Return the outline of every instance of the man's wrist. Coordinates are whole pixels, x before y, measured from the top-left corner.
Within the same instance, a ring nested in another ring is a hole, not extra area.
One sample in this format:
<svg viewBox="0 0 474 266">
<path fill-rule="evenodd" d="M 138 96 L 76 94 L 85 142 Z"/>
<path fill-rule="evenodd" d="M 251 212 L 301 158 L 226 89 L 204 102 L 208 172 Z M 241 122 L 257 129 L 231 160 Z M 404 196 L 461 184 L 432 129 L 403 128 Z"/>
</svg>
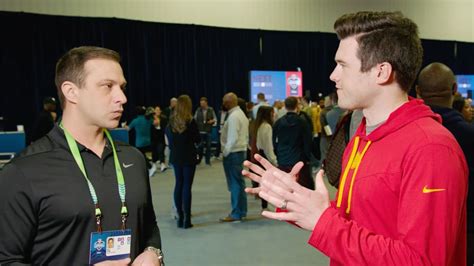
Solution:
<svg viewBox="0 0 474 266">
<path fill-rule="evenodd" d="M 154 253 L 157 257 L 159 261 L 161 266 L 162 266 L 166 265 L 164 264 L 164 260 L 163 251 L 162 253 L 161 249 L 150 246 L 146 248 L 145 247 L 145 251 L 149 251 Z"/>
</svg>

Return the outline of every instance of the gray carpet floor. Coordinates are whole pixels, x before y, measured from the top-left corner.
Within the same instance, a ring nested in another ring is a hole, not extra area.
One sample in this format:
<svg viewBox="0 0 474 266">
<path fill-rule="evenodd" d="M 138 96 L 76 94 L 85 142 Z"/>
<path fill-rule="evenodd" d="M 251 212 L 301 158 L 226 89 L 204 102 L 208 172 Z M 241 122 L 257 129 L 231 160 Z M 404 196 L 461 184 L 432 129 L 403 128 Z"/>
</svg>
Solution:
<svg viewBox="0 0 474 266">
<path fill-rule="evenodd" d="M 166 266 L 217 265 L 270 265 L 274 266 L 309 265 L 328 265 L 329 259 L 307 243 L 310 232 L 295 227 L 284 222 L 269 220 L 260 215 L 261 210 L 260 201 L 249 195 L 248 200 L 248 217 L 246 221 L 239 223 L 220 223 L 218 219 L 227 215 L 230 211 L 230 198 L 221 161 L 214 159 L 211 166 L 198 165 L 192 190 L 192 220 L 194 227 L 190 229 L 180 229 L 176 227 L 176 222 L 172 216 L 172 198 L 174 186 L 174 174 L 172 168 L 155 174 L 151 178 L 151 186 L 155 211 L 160 229 Z M 334 194 L 334 189 L 330 189 L 331 198 Z M 247 184 L 249 187 L 251 181 L 247 180 Z"/>
</svg>

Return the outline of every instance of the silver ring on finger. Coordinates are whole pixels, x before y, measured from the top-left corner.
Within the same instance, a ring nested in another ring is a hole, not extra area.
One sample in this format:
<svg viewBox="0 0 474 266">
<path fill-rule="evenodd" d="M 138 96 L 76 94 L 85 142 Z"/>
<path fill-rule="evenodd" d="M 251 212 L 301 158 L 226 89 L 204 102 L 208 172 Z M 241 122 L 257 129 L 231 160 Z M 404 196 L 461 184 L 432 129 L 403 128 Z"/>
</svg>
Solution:
<svg viewBox="0 0 474 266">
<path fill-rule="evenodd" d="M 281 207 L 280 205 L 280 209 L 285 210 L 286 210 L 288 202 L 285 198 L 282 202 Z"/>
</svg>

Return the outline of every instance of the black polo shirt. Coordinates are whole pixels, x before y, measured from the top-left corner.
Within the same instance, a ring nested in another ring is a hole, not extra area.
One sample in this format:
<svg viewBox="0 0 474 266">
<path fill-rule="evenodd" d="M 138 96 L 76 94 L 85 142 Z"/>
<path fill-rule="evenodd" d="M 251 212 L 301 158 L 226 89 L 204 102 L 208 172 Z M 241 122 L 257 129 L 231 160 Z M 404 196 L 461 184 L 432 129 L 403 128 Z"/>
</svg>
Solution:
<svg viewBox="0 0 474 266">
<path fill-rule="evenodd" d="M 96 223 L 93 203 L 85 178 L 73 158 L 62 130 L 56 125 L 48 135 L 33 143 L 18 157 L 13 160 L 0 171 L 0 264 L 7 264 L 11 262 L 17 262 L 38 265 L 88 265 L 90 234 L 96 231 Z M 148 246 L 161 247 L 160 233 L 157 225 L 152 202 L 149 180 L 143 155 L 135 148 L 126 144 L 117 142 L 115 145 L 125 180 L 126 190 L 126 201 L 129 213 L 127 221 L 127 228 L 132 230 L 131 261 Z M 112 149 L 108 141 L 101 158 L 85 147 L 78 144 L 87 174 L 96 191 L 103 217 L 102 222 L 103 230 L 119 230 L 121 225 L 120 209 L 121 205 L 118 189 Z"/>
</svg>

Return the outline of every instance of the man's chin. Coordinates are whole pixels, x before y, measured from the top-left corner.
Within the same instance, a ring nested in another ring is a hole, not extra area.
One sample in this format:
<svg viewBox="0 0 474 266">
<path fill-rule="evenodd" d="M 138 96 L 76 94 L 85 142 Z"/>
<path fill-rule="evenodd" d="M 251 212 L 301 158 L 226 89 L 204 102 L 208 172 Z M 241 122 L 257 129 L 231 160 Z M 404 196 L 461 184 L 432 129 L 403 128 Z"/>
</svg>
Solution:
<svg viewBox="0 0 474 266">
<path fill-rule="evenodd" d="M 343 109 L 352 110 L 352 108 L 351 104 L 348 103 L 340 100 L 340 97 L 339 100 L 337 104 L 338 106 L 339 107 Z"/>
<path fill-rule="evenodd" d="M 117 128 L 119 124 L 119 120 L 112 120 L 114 121 L 110 121 L 105 125 L 103 126 L 108 129 L 112 129 Z"/>
</svg>

